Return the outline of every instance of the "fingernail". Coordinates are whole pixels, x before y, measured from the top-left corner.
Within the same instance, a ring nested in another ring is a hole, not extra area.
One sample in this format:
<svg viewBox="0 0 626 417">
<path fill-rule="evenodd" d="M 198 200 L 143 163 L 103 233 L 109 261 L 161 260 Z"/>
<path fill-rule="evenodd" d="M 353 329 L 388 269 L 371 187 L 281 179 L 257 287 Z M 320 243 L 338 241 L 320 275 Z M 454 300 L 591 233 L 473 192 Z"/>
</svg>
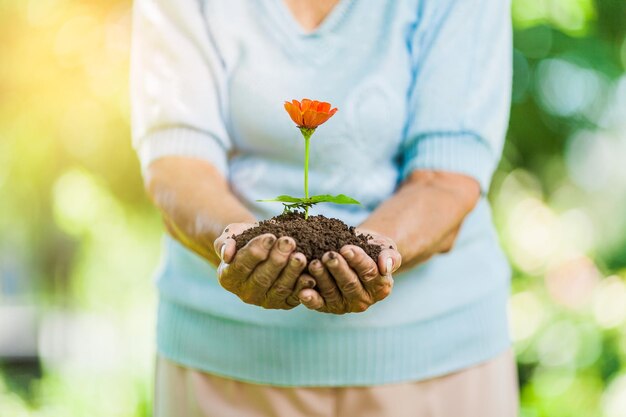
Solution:
<svg viewBox="0 0 626 417">
<path fill-rule="evenodd" d="M 310 302 L 312 300 L 312 296 L 308 295 L 309 296 L 304 296 L 302 299 L 303 302 Z"/>
<path fill-rule="evenodd" d="M 315 280 L 307 280 L 304 285 L 306 289 L 307 288 L 314 288 L 316 284 Z"/>
<path fill-rule="evenodd" d="M 352 250 L 346 250 L 343 255 L 345 259 L 350 260 L 354 257 L 354 251 Z"/>
<path fill-rule="evenodd" d="M 290 260 L 290 264 L 293 266 L 298 266 L 300 265 L 300 261 L 299 258 L 295 257 L 292 257 Z"/>
<path fill-rule="evenodd" d="M 278 242 L 278 249 L 282 252 L 290 252 L 292 248 L 292 245 L 290 240 L 286 238 L 280 238 Z"/>
<path fill-rule="evenodd" d="M 391 275 L 393 266 L 393 261 L 391 257 L 388 257 L 386 260 L 386 273 L 387 275 Z"/>
<path fill-rule="evenodd" d="M 275 241 L 275 237 L 273 236 L 267 236 L 263 241 L 263 246 L 267 249 L 271 249 Z"/>
<path fill-rule="evenodd" d="M 313 270 L 321 270 L 322 268 L 321 262 L 317 259 L 313 261 L 310 266 Z"/>
<path fill-rule="evenodd" d="M 339 262 L 337 258 L 337 254 L 334 252 L 328 252 L 327 259 L 325 263 L 327 265 L 333 267 L 337 266 Z"/>
<path fill-rule="evenodd" d="M 220 260 L 223 261 L 224 261 L 224 257 L 226 246 L 226 244 L 224 244 L 221 246 L 220 253 Z"/>
</svg>

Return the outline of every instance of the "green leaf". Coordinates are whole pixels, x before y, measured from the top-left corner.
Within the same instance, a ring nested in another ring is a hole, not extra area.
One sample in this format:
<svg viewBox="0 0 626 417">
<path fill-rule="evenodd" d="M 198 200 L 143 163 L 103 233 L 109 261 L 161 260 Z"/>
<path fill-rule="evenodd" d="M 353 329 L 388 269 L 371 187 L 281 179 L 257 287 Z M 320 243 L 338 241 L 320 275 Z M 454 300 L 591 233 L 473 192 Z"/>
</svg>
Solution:
<svg viewBox="0 0 626 417">
<path fill-rule="evenodd" d="M 326 194 L 324 195 L 320 195 L 312 196 L 308 198 L 302 198 L 294 197 L 286 195 L 281 195 L 273 199 L 269 199 L 257 200 L 259 202 L 273 202 L 292 203 L 307 204 L 312 205 L 323 202 L 327 202 L 337 204 L 361 204 L 356 200 L 343 194 L 335 195 L 337 196 Z"/>
<path fill-rule="evenodd" d="M 326 194 L 324 195 L 319 195 L 310 197 L 309 200 L 314 203 L 324 202 L 328 202 L 336 204 L 360 204 L 360 202 L 350 197 L 343 194 L 335 195 L 336 196 Z"/>
</svg>

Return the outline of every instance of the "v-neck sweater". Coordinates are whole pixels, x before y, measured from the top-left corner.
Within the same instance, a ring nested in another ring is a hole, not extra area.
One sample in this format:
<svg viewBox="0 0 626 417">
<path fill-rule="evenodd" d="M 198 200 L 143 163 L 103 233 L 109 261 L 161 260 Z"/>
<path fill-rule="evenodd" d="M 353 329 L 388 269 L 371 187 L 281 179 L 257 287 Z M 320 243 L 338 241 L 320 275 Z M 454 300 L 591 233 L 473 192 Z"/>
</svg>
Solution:
<svg viewBox="0 0 626 417">
<path fill-rule="evenodd" d="M 246 304 L 218 284 L 215 268 L 170 237 L 165 237 L 163 259 L 157 274 L 159 297 L 157 344 L 159 354 L 180 364 L 238 380 L 284 386 L 318 386 L 373 385 L 423 379 L 459 370 L 496 356 L 510 346 L 506 307 L 510 284 L 510 269 L 499 246 L 485 194 L 502 149 L 507 124 L 511 82 L 511 26 L 507 0 L 341 0 L 315 31 L 304 31 L 281 0 L 135 0 L 132 60 L 133 140 L 144 168 L 157 159 L 175 155 L 202 159 L 216 167 L 228 181 L 233 193 L 260 220 L 281 213 L 281 204 L 256 201 L 282 194 L 301 195 L 304 140 L 282 107 L 285 100 L 305 97 L 332 102 L 340 111 L 316 132 L 311 141 L 309 185 L 312 194 L 348 194 L 363 203 L 359 206 L 317 205 L 311 210 L 358 227 L 378 205 L 391 197 L 401 182 L 415 169 L 430 169 L 461 173 L 477 179 L 484 194 L 462 225 L 453 250 L 396 276 L 392 294 L 363 313 L 341 315 L 323 314 L 300 306 L 290 311 L 270 310 Z"/>
</svg>

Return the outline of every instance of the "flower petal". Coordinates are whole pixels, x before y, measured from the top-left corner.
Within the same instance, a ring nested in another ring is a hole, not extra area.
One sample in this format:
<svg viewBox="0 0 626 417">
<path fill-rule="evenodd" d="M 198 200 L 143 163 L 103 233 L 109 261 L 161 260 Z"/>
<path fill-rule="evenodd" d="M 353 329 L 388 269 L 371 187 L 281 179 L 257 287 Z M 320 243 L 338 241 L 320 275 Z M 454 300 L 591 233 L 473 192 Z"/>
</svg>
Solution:
<svg viewBox="0 0 626 417">
<path fill-rule="evenodd" d="M 315 123 L 317 113 L 318 114 L 315 110 L 309 109 L 303 113 L 303 122 L 302 126 L 303 126 L 307 128 L 314 128 L 318 126 Z"/>
<path fill-rule="evenodd" d="M 316 124 L 316 126 L 318 126 L 326 122 L 332 116 L 328 113 L 323 113 L 319 112 L 321 113 L 317 113 Z"/>
<path fill-rule="evenodd" d="M 290 117 L 296 124 L 297 125 L 301 125 L 302 123 L 302 115 L 298 108 L 294 104 L 289 102 L 285 102 L 284 106 Z"/>
<path fill-rule="evenodd" d="M 303 98 L 301 102 L 295 99 L 290 102 L 286 101 L 284 106 L 290 117 L 299 127 L 314 129 L 324 123 L 334 115 L 339 110 L 336 108 L 331 109 L 331 104 L 327 102 L 321 102 L 317 100 L 311 100 L 307 98 Z"/>
</svg>

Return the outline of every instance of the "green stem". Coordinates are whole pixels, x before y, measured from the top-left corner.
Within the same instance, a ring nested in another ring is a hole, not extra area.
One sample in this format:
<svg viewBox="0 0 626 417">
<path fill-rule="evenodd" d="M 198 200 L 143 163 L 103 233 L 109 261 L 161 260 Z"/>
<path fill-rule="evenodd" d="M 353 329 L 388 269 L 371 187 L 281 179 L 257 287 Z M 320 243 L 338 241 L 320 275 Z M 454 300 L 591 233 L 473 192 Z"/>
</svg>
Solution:
<svg viewBox="0 0 626 417">
<path fill-rule="evenodd" d="M 304 176 L 304 184 L 305 198 L 309 199 L 308 184 L 308 174 L 309 156 L 309 152 L 310 134 L 309 137 L 305 136 L 305 153 Z M 308 207 L 309 206 L 305 207 L 305 219 L 308 219 Z"/>
<path fill-rule="evenodd" d="M 314 129 L 301 128 L 301 132 L 305 140 L 305 151 L 304 174 L 304 188 L 305 198 L 307 199 L 309 198 L 308 183 L 308 178 L 309 156 L 309 150 L 310 138 L 314 131 Z M 308 212 L 309 208 L 307 205 L 305 208 L 305 219 L 308 219 Z"/>
</svg>

